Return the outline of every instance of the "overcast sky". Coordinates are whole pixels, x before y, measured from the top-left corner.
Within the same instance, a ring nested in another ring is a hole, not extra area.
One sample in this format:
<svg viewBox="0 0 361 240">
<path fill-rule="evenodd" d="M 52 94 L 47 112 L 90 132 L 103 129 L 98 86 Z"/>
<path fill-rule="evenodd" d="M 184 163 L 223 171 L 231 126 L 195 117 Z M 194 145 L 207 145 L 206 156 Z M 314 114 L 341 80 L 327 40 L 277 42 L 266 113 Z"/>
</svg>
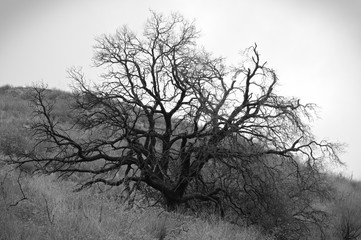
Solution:
<svg viewBox="0 0 361 240">
<path fill-rule="evenodd" d="M 0 0 L 0 85 L 10 84 L 14 86 L 30 86 L 34 83 L 42 81 L 55 88 L 68 90 L 71 83 L 66 74 L 66 69 L 72 66 L 83 66 L 85 73 L 91 65 L 92 49 L 95 37 L 103 33 L 114 33 L 117 28 L 125 24 L 139 33 L 152 10 L 166 14 L 177 11 L 190 20 L 194 20 L 202 35 L 200 42 L 206 49 L 237 63 L 237 57 L 240 51 L 257 42 L 262 59 L 268 62 L 268 66 L 275 69 L 279 77 L 281 85 L 278 92 L 283 95 L 300 97 L 303 102 L 313 102 L 320 106 L 319 115 L 320 119 L 312 123 L 317 138 L 341 142 L 349 144 L 341 158 L 348 166 L 348 174 L 353 173 L 353 177 L 361 180 L 361 111 L 361 0 L 261 0 L 208 1 L 184 0 L 180 1 L 158 0 L 135 0 L 131 1 L 113 0 Z"/>
</svg>

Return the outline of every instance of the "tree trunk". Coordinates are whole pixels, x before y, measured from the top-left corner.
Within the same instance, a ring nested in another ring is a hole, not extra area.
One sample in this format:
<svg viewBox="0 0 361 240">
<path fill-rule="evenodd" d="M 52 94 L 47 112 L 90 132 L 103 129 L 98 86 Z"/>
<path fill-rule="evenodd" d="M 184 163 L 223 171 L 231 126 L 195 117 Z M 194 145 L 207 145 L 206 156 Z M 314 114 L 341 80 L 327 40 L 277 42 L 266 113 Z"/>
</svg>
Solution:
<svg viewBox="0 0 361 240">
<path fill-rule="evenodd" d="M 181 200 L 184 194 L 184 191 L 179 191 L 179 188 L 178 190 L 171 192 L 173 193 L 165 194 L 163 195 L 165 202 L 166 206 L 166 210 L 169 211 L 173 211 L 177 210 L 177 208 L 181 206 L 182 202 Z"/>
<path fill-rule="evenodd" d="M 166 210 L 170 212 L 175 211 L 176 211 L 178 207 L 179 207 L 181 203 L 172 199 L 165 197 L 166 206 Z"/>
</svg>

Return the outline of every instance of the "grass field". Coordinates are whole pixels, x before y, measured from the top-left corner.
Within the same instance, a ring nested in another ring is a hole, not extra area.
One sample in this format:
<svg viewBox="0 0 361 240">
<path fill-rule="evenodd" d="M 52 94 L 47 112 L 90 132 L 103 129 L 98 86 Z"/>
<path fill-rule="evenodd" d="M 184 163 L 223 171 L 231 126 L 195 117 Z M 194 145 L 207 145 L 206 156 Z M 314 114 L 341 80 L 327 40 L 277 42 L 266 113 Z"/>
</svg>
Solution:
<svg viewBox="0 0 361 240">
<path fill-rule="evenodd" d="M 210 217 L 206 220 L 192 216 L 166 212 L 162 209 L 149 207 L 144 209 L 136 204 L 132 207 L 116 200 L 116 189 L 106 190 L 94 187 L 81 192 L 73 192 L 76 183 L 71 181 L 61 181 L 55 175 L 45 176 L 31 176 L 14 169 L 10 166 L 2 165 L 0 172 L 1 185 L 0 220 L 0 240 L 32 239 L 36 240 L 45 239 L 148 239 L 239 239 L 256 240 L 270 239 L 260 233 L 257 229 L 252 227 L 242 228 L 223 222 L 215 217 Z"/>
<path fill-rule="evenodd" d="M 121 187 L 106 188 L 102 185 L 96 185 L 79 192 L 75 192 L 80 177 L 73 175 L 66 180 L 59 179 L 57 175 L 33 175 L 27 174 L 34 169 L 31 165 L 22 165 L 20 169 L 15 169 L 14 165 L 5 165 L 5 159 L 11 157 L 13 153 L 30 148 L 31 138 L 26 132 L 33 117 L 29 103 L 29 88 L 16 88 L 9 86 L 2 86 L 0 90 L 0 240 L 32 239 L 36 240 L 47 239 L 172 239 L 198 239 L 203 240 L 216 239 L 223 240 L 230 239 L 259 240 L 274 239 L 270 236 L 267 236 L 255 226 L 237 226 L 210 215 L 199 216 L 192 213 L 179 211 L 170 213 L 159 207 L 152 207 L 141 203 L 141 196 L 132 202 L 125 202 Z M 327 219 L 325 223 L 323 239 L 333 240 L 344 239 L 361 239 L 361 183 L 344 177 L 326 174 L 324 179 L 331 188 L 330 192 L 331 198 L 323 202 L 313 202 L 318 208 L 327 214 Z M 70 117 L 65 110 L 70 94 L 55 90 L 50 90 L 50 97 L 56 99 L 57 103 L 54 107 L 54 112 L 64 126 Z M 319 230 L 311 228 L 306 239 L 321 239 Z"/>
</svg>

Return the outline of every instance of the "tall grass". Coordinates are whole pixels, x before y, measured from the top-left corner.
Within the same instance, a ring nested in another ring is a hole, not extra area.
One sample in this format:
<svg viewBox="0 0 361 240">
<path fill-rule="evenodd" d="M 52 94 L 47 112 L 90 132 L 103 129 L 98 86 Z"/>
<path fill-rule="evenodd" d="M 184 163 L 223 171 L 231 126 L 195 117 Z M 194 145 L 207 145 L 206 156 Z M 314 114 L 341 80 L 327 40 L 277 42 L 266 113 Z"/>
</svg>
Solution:
<svg viewBox="0 0 361 240">
<path fill-rule="evenodd" d="M 106 192 L 99 193 L 97 186 L 77 193 L 73 192 L 75 183 L 70 181 L 60 181 L 55 175 L 47 176 L 33 176 L 21 174 L 19 179 L 19 170 L 12 170 L 10 166 L 3 165 L 0 170 L 1 189 L 0 208 L 0 239 L 8 240 L 15 239 L 124 239 L 222 239 L 260 239 L 270 239 L 263 235 L 255 228 L 241 228 L 214 218 L 207 221 L 196 217 L 167 212 L 159 208 L 152 208 L 130 207 L 126 204 L 117 203 L 112 196 L 116 194 L 117 189 L 111 189 Z"/>
<path fill-rule="evenodd" d="M 25 171 L 20 175 L 19 169 L 15 170 L 1 163 L 1 154 L 0 157 L 0 240 L 16 239 L 266 239 L 256 228 L 240 228 L 215 218 L 206 220 L 190 216 L 166 212 L 159 208 L 132 208 L 126 204 L 119 203 L 120 188 L 105 190 L 96 186 L 81 192 L 76 193 L 72 191 L 77 183 L 70 181 L 61 181 L 55 175 L 45 176 L 34 176 L 26 175 Z M 10 155 L 26 149 L 31 141 L 23 128 L 30 125 L 32 115 L 29 106 L 29 98 L 30 88 L 16 88 L 9 86 L 2 86 L 0 90 L 0 149 L 0 153 Z M 63 124 L 70 119 L 67 104 L 71 101 L 70 94 L 54 90 L 49 92 L 49 99 L 58 102 L 54 107 L 54 112 Z"/>
</svg>

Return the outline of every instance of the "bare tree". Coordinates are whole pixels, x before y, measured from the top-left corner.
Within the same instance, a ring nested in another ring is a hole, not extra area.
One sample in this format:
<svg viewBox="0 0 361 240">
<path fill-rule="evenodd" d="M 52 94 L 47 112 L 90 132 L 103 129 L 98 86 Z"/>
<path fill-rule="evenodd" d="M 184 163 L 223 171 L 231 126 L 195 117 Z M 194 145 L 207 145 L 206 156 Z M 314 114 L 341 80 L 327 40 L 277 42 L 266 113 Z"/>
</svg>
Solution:
<svg viewBox="0 0 361 240">
<path fill-rule="evenodd" d="M 275 72 L 262 61 L 256 45 L 247 49 L 242 55 L 243 65 L 232 67 L 226 65 L 224 59 L 213 56 L 196 44 L 199 34 L 193 24 L 177 14 L 167 17 L 153 12 L 140 37 L 125 26 L 112 35 L 104 35 L 98 38 L 94 58 L 95 65 L 105 71 L 99 81 L 89 84 L 81 70 L 72 68 L 68 73 L 74 81 L 73 125 L 68 130 L 52 116 L 52 105 L 46 98 L 47 89 L 36 87 L 34 101 L 37 119 L 32 127 L 39 146 L 46 144 L 46 151 L 28 153 L 21 161 L 37 161 L 49 172 L 74 173 L 87 173 L 92 176 L 82 187 L 98 183 L 117 186 L 131 182 L 143 184 L 159 192 L 170 211 L 182 203 L 207 202 L 219 209 L 222 214 L 232 211 L 247 216 L 252 212 L 251 207 L 259 206 L 270 211 L 274 206 L 269 205 L 272 201 L 262 200 L 283 189 L 288 189 L 289 199 L 301 198 L 305 192 L 316 192 L 322 165 L 327 160 L 339 162 L 334 145 L 324 141 L 316 141 L 307 123 L 314 115 L 315 104 L 302 104 L 299 99 L 280 96 L 275 91 L 278 80 Z M 306 222 L 316 216 L 312 213 L 303 215 L 307 209 L 301 209 L 292 216 Z M 254 223 L 256 218 L 250 218 Z"/>
</svg>

